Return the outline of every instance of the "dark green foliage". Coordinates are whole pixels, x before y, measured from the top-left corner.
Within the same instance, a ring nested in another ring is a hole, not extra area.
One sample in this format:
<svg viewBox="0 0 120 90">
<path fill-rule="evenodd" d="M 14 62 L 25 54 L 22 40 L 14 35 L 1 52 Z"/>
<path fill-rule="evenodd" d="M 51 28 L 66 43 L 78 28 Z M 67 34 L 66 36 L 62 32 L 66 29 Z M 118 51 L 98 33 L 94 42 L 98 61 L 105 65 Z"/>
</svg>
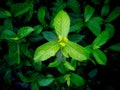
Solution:
<svg viewBox="0 0 120 90">
<path fill-rule="evenodd" d="M 119 22 L 120 18 L 120 8 L 117 1 L 113 8 L 112 6 L 114 1 L 110 0 L 57 0 L 5 0 L 1 0 L 0 3 L 0 90 L 17 90 L 29 89 L 34 90 L 100 90 L 117 90 L 117 87 L 115 87 L 116 81 L 112 80 L 113 79 L 118 76 L 113 77 L 109 77 L 112 73 L 108 73 L 107 77 L 109 78 L 107 84 L 111 79 L 112 84 L 108 85 L 105 83 L 107 79 L 102 77 L 106 71 L 105 67 L 114 72 L 113 74 L 119 71 L 120 61 L 119 62 L 120 56 L 119 57 L 120 47 L 120 34 L 119 36 L 120 30 Z M 111 66 L 115 64 L 115 67 Z"/>
</svg>

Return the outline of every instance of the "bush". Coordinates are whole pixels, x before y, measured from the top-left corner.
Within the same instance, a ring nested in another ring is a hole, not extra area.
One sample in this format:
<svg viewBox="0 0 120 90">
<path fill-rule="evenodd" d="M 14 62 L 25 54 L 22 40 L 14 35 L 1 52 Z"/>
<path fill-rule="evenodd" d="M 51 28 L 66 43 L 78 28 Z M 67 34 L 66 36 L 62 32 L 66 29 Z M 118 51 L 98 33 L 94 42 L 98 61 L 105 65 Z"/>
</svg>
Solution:
<svg viewBox="0 0 120 90">
<path fill-rule="evenodd" d="M 120 86 L 115 84 L 119 83 L 116 81 L 119 77 L 115 76 L 119 70 L 119 60 L 120 44 L 119 27 L 118 23 L 120 19 L 120 8 L 117 2 L 113 5 L 117 5 L 113 7 L 112 6 L 113 1 L 107 0 L 102 1 L 100 0 L 65 0 L 20 0 L 8 0 L 4 1 L 2 0 L 0 4 L 0 66 L 0 78 L 1 90 L 5 90 L 10 89 L 14 90 L 18 89 L 45 90 L 100 90 L 115 90 Z"/>
</svg>

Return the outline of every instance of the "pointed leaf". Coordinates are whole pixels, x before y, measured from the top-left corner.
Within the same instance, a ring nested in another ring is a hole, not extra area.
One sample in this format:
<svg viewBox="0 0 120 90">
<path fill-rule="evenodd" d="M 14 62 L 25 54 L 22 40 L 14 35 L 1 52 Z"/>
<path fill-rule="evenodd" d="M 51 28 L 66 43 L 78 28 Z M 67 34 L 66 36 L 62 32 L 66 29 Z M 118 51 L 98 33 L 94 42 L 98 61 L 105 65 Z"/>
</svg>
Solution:
<svg viewBox="0 0 120 90">
<path fill-rule="evenodd" d="M 0 18 L 7 18 L 12 16 L 10 12 L 2 8 L 0 8 Z"/>
<path fill-rule="evenodd" d="M 71 79 L 70 77 L 71 83 L 72 83 L 76 86 L 80 86 L 84 85 L 84 80 L 80 75 L 73 73 L 71 73 Z"/>
<path fill-rule="evenodd" d="M 20 48 L 19 44 L 18 44 L 14 42 L 9 42 L 9 59 L 10 57 L 9 64 L 13 65 L 11 64 L 20 64 Z"/>
<path fill-rule="evenodd" d="M 56 61 L 49 63 L 48 67 L 57 67 L 59 64 L 58 60 L 54 60 Z"/>
<path fill-rule="evenodd" d="M 34 29 L 34 30 L 33 34 L 36 35 L 41 33 L 39 32 L 41 32 L 43 28 L 42 25 L 37 25 L 33 27 Z"/>
<path fill-rule="evenodd" d="M 21 27 L 18 31 L 18 36 L 21 38 L 23 38 L 27 36 L 32 32 L 33 32 L 33 28 L 28 26 L 24 27 Z"/>
<path fill-rule="evenodd" d="M 39 90 L 39 86 L 38 86 L 37 82 L 32 82 L 31 89 L 32 90 Z"/>
<path fill-rule="evenodd" d="M 38 47 L 35 52 L 34 56 L 34 60 L 35 62 L 44 61 L 51 57 L 55 55 L 58 50 L 60 49 L 60 45 L 59 45 L 58 41 L 52 41 L 47 43 L 46 43 Z"/>
<path fill-rule="evenodd" d="M 52 77 L 46 77 L 48 78 L 39 79 L 38 82 L 39 86 L 47 86 L 51 84 L 54 80 L 54 78 Z"/>
<path fill-rule="evenodd" d="M 94 9 L 94 8 L 88 5 L 85 7 L 84 14 L 84 16 L 85 22 L 89 21 L 89 20 L 92 16 L 95 10 Z"/>
<path fill-rule="evenodd" d="M 61 12 L 60 10 L 54 19 L 54 20 L 53 24 L 56 32 L 58 36 L 60 35 L 64 37 L 67 37 L 69 31 L 70 25 L 70 19 L 68 15 L 65 11 L 61 10 Z"/>
<path fill-rule="evenodd" d="M 46 25 L 45 16 L 46 12 L 45 11 L 45 7 L 40 7 L 40 9 L 38 11 L 38 18 L 39 22 L 43 25 Z"/>
<path fill-rule="evenodd" d="M 100 34 L 101 30 L 101 29 L 100 25 L 95 22 L 97 21 L 95 21 L 91 19 L 91 21 L 90 19 L 87 23 L 87 26 L 94 35 L 98 36 Z"/>
<path fill-rule="evenodd" d="M 44 38 L 49 41 L 58 40 L 58 39 L 55 33 L 54 33 L 50 31 L 45 31 L 43 32 L 42 33 Z"/>
<path fill-rule="evenodd" d="M 106 16 L 109 12 L 110 8 L 108 4 L 106 5 L 105 5 L 102 7 L 101 16 Z"/>
<path fill-rule="evenodd" d="M 11 12 L 13 13 L 15 17 L 17 17 L 24 14 L 30 9 L 30 5 L 26 3 L 16 3 L 18 4 L 13 4 L 11 8 Z"/>
<path fill-rule="evenodd" d="M 88 57 L 88 52 L 85 50 L 86 49 L 81 46 L 77 44 L 70 41 L 69 40 L 66 44 L 66 46 L 64 47 L 68 55 L 74 59 L 80 61 L 86 60 Z"/>
<path fill-rule="evenodd" d="M 106 43 L 108 40 L 109 39 L 113 36 L 114 31 L 114 27 L 110 24 L 106 24 L 106 26 L 105 31 L 104 31 L 99 35 L 97 37 L 93 42 L 93 46 L 99 46 L 99 47 Z"/>
<path fill-rule="evenodd" d="M 116 7 L 109 15 L 106 19 L 105 22 L 110 22 L 114 20 L 115 19 L 120 16 L 120 7 Z"/>
<path fill-rule="evenodd" d="M 76 69 L 67 61 L 65 61 L 64 64 L 65 67 L 70 70 L 74 71 Z"/>
<path fill-rule="evenodd" d="M 74 11 L 72 12 L 79 13 L 80 13 L 80 5 L 78 1 L 76 0 L 68 0 L 67 5 Z"/>
<path fill-rule="evenodd" d="M 106 65 L 107 59 L 106 55 L 101 51 L 101 50 L 97 49 L 92 51 L 94 52 L 92 53 L 94 57 L 95 58 L 97 63 L 101 65 Z"/>
<path fill-rule="evenodd" d="M 120 43 L 118 43 L 113 45 L 107 48 L 110 50 L 116 51 L 120 52 Z"/>
</svg>

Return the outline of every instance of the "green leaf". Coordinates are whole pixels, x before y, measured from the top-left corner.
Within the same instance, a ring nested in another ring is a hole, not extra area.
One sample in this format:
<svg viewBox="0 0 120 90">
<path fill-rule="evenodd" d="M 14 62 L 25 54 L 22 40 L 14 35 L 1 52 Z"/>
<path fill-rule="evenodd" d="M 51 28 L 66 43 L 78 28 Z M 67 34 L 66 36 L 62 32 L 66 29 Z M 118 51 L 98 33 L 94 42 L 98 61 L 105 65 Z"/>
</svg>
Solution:
<svg viewBox="0 0 120 90">
<path fill-rule="evenodd" d="M 51 84 L 54 80 L 54 78 L 52 77 L 45 77 L 47 78 L 39 79 L 38 82 L 39 86 L 47 86 Z"/>
<path fill-rule="evenodd" d="M 12 83 L 12 78 L 11 80 L 12 75 L 11 77 L 11 71 L 12 73 L 11 69 L 8 69 L 5 73 L 4 77 L 5 83 L 11 85 Z"/>
<path fill-rule="evenodd" d="M 9 39 L 12 38 L 13 38 L 17 36 L 16 33 L 12 32 L 14 31 L 8 30 L 4 30 L 2 33 L 0 38 L 3 39 L 11 40 Z"/>
<path fill-rule="evenodd" d="M 18 4 L 13 4 L 11 8 L 11 12 L 13 13 L 15 17 L 17 17 L 24 14 L 31 8 L 29 4 L 27 3 L 16 3 Z"/>
<path fill-rule="evenodd" d="M 72 83 L 76 86 L 80 86 L 84 85 L 84 80 L 81 76 L 77 75 L 79 74 L 71 73 L 71 80 L 70 78 L 71 82 Z"/>
<path fill-rule="evenodd" d="M 91 19 L 91 21 L 90 19 L 87 23 L 86 22 L 87 26 L 94 35 L 97 36 L 100 34 L 101 30 L 101 29 L 100 25 L 96 23 L 96 21 Z"/>
<path fill-rule="evenodd" d="M 58 40 L 58 39 L 55 33 L 54 33 L 50 31 L 45 31 L 43 32 L 42 33 L 44 38 L 49 41 Z"/>
<path fill-rule="evenodd" d="M 21 73 L 18 74 L 18 75 L 21 80 L 26 83 L 32 82 L 32 80 L 30 78 L 26 77 Z"/>
<path fill-rule="evenodd" d="M 48 67 L 57 67 L 59 64 L 58 60 L 56 60 L 54 61 L 50 63 L 49 63 Z"/>
<path fill-rule="evenodd" d="M 85 7 L 84 14 L 84 16 L 85 22 L 89 21 L 89 19 L 93 16 L 94 10 L 95 12 L 94 8 L 88 5 Z"/>
<path fill-rule="evenodd" d="M 57 67 L 58 71 L 63 74 L 67 73 L 69 70 L 65 67 L 63 63 L 60 63 Z"/>
<path fill-rule="evenodd" d="M 40 33 L 43 29 L 42 25 L 37 25 L 33 27 L 34 29 L 34 30 L 33 34 L 36 35 L 40 34 Z"/>
<path fill-rule="evenodd" d="M 92 53 L 94 57 L 95 58 L 97 63 L 101 65 L 106 65 L 107 59 L 106 55 L 101 51 L 101 50 L 97 49 L 92 51 L 94 52 Z"/>
<path fill-rule="evenodd" d="M 92 21 L 97 23 L 99 25 L 103 24 L 103 20 L 104 22 L 103 18 L 99 17 L 92 17 L 91 19 Z"/>
<path fill-rule="evenodd" d="M 70 41 L 69 40 L 66 44 L 66 46 L 64 48 L 69 56 L 76 60 L 81 61 L 86 60 L 88 57 L 88 52 L 85 50 L 86 49 L 81 46 L 77 44 Z M 63 55 L 64 55 L 64 54 L 63 53 Z"/>
<path fill-rule="evenodd" d="M 108 30 L 109 34 L 109 37 L 112 38 L 115 32 L 114 26 L 111 24 L 107 23 L 106 25 L 105 23 L 105 30 Z"/>
<path fill-rule="evenodd" d="M 56 80 L 61 83 L 65 83 L 66 81 L 64 77 L 65 76 L 59 76 L 61 77 L 57 77 Z"/>
<path fill-rule="evenodd" d="M 97 37 L 93 42 L 93 46 L 99 46 L 99 47 L 106 43 L 113 35 L 114 31 L 114 27 L 110 24 L 106 24 L 106 26 L 105 31 L 104 31 L 99 35 Z"/>
<path fill-rule="evenodd" d="M 70 32 L 77 32 L 82 30 L 83 24 L 83 20 L 81 19 L 74 19 L 76 20 L 71 20 Z"/>
<path fill-rule="evenodd" d="M 44 61 L 51 57 L 55 55 L 58 50 L 60 49 L 60 45 L 59 45 L 58 41 L 52 41 L 47 43 L 46 43 L 38 47 L 35 52 L 34 56 L 34 60 L 35 62 Z"/>
<path fill-rule="evenodd" d="M 4 29 L 7 30 L 13 30 L 12 19 L 8 19 L 10 18 L 4 20 Z"/>
<path fill-rule="evenodd" d="M 36 35 L 34 36 L 29 38 L 30 42 L 38 42 L 44 38 L 40 35 Z"/>
<path fill-rule="evenodd" d="M 120 43 L 118 43 L 113 45 L 107 48 L 110 50 L 116 51 L 120 52 Z"/>
<path fill-rule="evenodd" d="M 64 77 L 67 82 L 68 88 L 70 85 L 70 76 L 72 75 L 68 74 L 64 74 L 66 75 Z"/>
<path fill-rule="evenodd" d="M 9 42 L 9 56 L 10 60 L 9 63 L 12 64 L 20 64 L 20 45 L 17 43 L 13 42 Z"/>
<path fill-rule="evenodd" d="M 45 12 L 45 7 L 40 7 L 38 11 L 38 18 L 39 22 L 43 25 L 46 25 L 45 17 L 46 11 Z"/>
<path fill-rule="evenodd" d="M 97 74 L 98 73 L 98 69 L 94 68 L 96 69 L 94 69 L 88 73 L 88 75 L 90 78 L 94 78 Z"/>
<path fill-rule="evenodd" d="M 31 89 L 32 90 L 39 90 L 39 86 L 38 86 L 37 82 L 32 82 Z"/>
<path fill-rule="evenodd" d="M 10 12 L 2 8 L 0 8 L 0 18 L 8 18 L 12 16 Z"/>
<path fill-rule="evenodd" d="M 120 16 L 120 7 L 116 7 L 109 15 L 106 19 L 105 22 L 110 22 L 114 20 L 115 19 Z"/>
<path fill-rule="evenodd" d="M 76 0 L 68 0 L 67 5 L 74 11 L 72 12 L 79 13 L 80 13 L 80 5 L 78 1 Z"/>
<path fill-rule="evenodd" d="M 18 33 L 17 33 L 20 38 L 23 38 L 27 36 L 32 32 L 33 32 L 34 29 L 31 27 L 27 26 L 25 27 L 21 27 L 18 31 Z"/>
<path fill-rule="evenodd" d="M 102 17 L 107 15 L 109 12 L 110 8 L 108 4 L 106 6 L 105 4 L 102 8 L 101 15 Z"/>
<path fill-rule="evenodd" d="M 75 68 L 67 61 L 65 61 L 64 64 L 65 67 L 70 70 L 75 71 Z"/>
<path fill-rule="evenodd" d="M 76 34 L 71 34 L 73 35 L 69 35 L 68 37 L 70 41 L 77 43 L 81 41 L 82 41 L 82 40 L 85 36 L 84 35 Z"/>
<path fill-rule="evenodd" d="M 42 61 L 36 63 L 34 63 L 34 66 L 37 71 L 41 71 L 43 66 L 42 63 Z"/>
<path fill-rule="evenodd" d="M 31 7 L 28 11 L 25 16 L 27 16 L 25 18 L 25 22 L 29 22 L 31 19 L 33 15 L 33 5 L 31 5 Z"/>
<path fill-rule="evenodd" d="M 54 20 L 53 24 L 56 32 L 58 36 L 60 35 L 64 37 L 68 37 L 67 36 L 69 32 L 70 24 L 70 19 L 68 15 L 65 11 L 61 10 L 61 12 L 60 10 L 54 19 Z"/>
</svg>

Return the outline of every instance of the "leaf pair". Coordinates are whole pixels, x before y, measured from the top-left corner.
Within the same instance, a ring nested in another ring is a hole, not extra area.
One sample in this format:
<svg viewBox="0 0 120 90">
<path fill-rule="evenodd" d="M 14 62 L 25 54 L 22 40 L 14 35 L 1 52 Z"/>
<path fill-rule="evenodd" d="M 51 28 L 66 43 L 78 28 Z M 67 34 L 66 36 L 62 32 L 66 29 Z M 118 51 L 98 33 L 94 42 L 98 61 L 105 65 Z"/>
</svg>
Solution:
<svg viewBox="0 0 120 90">
<path fill-rule="evenodd" d="M 114 32 L 114 28 L 111 24 L 107 24 L 105 25 L 105 29 L 102 33 L 101 31 L 101 35 L 100 33 L 93 42 L 92 45 L 92 50 L 91 51 L 95 59 L 98 64 L 105 65 L 107 61 L 107 58 L 105 54 L 103 54 L 105 53 L 98 49 L 100 48 L 100 47 L 106 43 L 109 39 L 113 37 Z"/>
<path fill-rule="evenodd" d="M 68 40 L 67 37 L 69 32 L 70 26 L 70 19 L 68 15 L 65 11 L 61 10 L 61 12 L 60 10 L 54 19 L 53 26 L 54 24 L 55 31 L 57 35 L 59 40 L 57 40 L 51 41 L 42 45 L 37 48 L 35 52 L 34 57 L 35 62 L 43 61 L 48 59 L 49 58 L 53 56 L 55 56 L 55 55 L 60 48 L 61 48 L 61 50 L 63 54 L 66 57 L 70 57 L 68 56 L 72 57 L 72 58 L 80 61 L 85 60 L 88 58 L 88 54 L 86 50 L 81 46 Z"/>
</svg>

